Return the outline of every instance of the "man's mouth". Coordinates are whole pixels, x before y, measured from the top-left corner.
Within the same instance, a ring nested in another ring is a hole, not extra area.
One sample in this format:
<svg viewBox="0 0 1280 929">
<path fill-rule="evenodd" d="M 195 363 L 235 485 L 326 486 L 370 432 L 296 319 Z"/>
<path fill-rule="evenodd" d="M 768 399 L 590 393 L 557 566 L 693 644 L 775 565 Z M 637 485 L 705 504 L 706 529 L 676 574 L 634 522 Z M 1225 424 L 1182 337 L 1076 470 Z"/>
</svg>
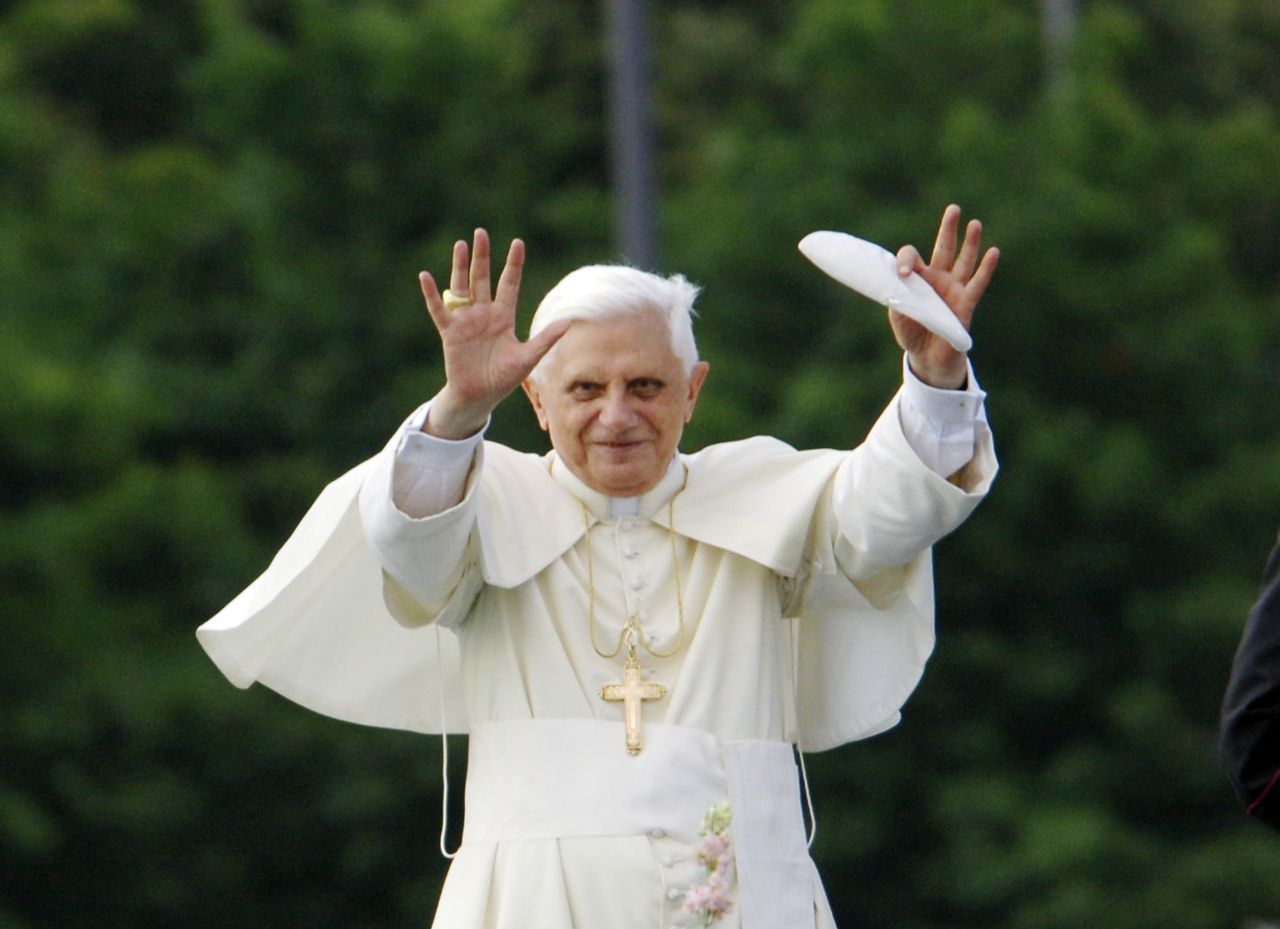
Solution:
<svg viewBox="0 0 1280 929">
<path fill-rule="evenodd" d="M 643 440 L 637 439 L 631 439 L 629 440 L 599 440 L 592 443 L 598 447 L 615 450 L 627 449 L 641 445 Z"/>
</svg>

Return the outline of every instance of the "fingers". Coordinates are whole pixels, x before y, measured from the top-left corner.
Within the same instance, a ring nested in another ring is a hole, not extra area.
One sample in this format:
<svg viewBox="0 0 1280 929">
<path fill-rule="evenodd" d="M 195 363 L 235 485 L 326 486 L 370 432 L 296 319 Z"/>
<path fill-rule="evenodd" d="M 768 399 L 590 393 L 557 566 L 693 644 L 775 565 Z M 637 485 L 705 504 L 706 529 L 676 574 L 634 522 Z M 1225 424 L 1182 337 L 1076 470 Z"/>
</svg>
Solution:
<svg viewBox="0 0 1280 929">
<path fill-rule="evenodd" d="M 496 294 L 495 302 L 515 306 L 517 302 L 521 282 L 525 251 L 524 243 L 518 238 L 512 241 L 504 268 L 499 280 Z"/>
<path fill-rule="evenodd" d="M 958 205 L 950 203 L 944 212 L 928 267 L 934 272 L 947 272 L 952 279 L 966 285 L 980 273 L 984 275 L 978 294 L 984 291 L 998 260 L 998 251 L 995 258 L 991 258 L 991 249 L 980 261 L 983 227 L 979 220 L 973 219 L 966 224 L 963 241 L 956 253 L 961 211 Z M 899 251 L 899 272 L 905 276 L 903 255 L 906 249 Z"/>
<path fill-rule="evenodd" d="M 455 294 L 464 295 L 470 295 L 469 275 L 468 246 L 466 240 L 458 240 L 454 245 L 452 259 L 452 266 L 449 286 L 449 290 Z"/>
<path fill-rule="evenodd" d="M 459 240 L 454 244 L 449 290 L 460 296 L 469 296 L 472 303 L 486 303 L 490 301 L 490 244 L 486 230 L 479 228 L 474 233 L 473 245 L 469 250 L 466 240 Z"/>
<path fill-rule="evenodd" d="M 987 251 L 977 269 L 965 287 L 965 293 L 968 300 L 975 306 L 988 287 L 999 261 L 1000 253 L 998 248 L 992 247 Z"/>
<path fill-rule="evenodd" d="M 562 319 L 551 324 L 529 339 L 525 344 L 526 357 L 530 371 L 551 349 L 565 333 L 573 321 Z"/>
<path fill-rule="evenodd" d="M 433 277 L 429 272 L 424 271 L 419 274 L 420 288 L 424 297 L 428 312 L 437 328 L 441 333 L 447 327 L 450 313 L 445 306 Z"/>
<path fill-rule="evenodd" d="M 982 233 L 982 226 L 979 220 L 973 219 L 967 224 L 964 241 L 959 254 L 956 258 L 952 270 L 956 277 L 962 281 L 967 281 L 971 277 L 980 252 Z"/>
<path fill-rule="evenodd" d="M 923 260 L 918 251 L 913 245 L 903 245 L 897 253 L 897 262 L 898 272 L 901 277 L 907 277 L 913 272 L 919 271 L 925 268 Z"/>
<path fill-rule="evenodd" d="M 954 203 L 947 206 L 944 211 L 929 264 L 932 269 L 945 270 L 950 268 L 954 260 L 957 236 L 961 212 L 960 207 Z"/>
<path fill-rule="evenodd" d="M 486 305 L 494 302 L 490 293 L 490 240 L 485 229 L 476 229 L 472 247 L 464 240 L 456 241 L 453 248 L 449 291 L 460 297 L 467 297 L 471 305 Z M 498 283 L 497 304 L 501 304 L 513 313 L 520 289 L 526 248 L 522 240 L 514 239 L 511 244 L 504 269 Z M 452 322 L 454 311 L 446 304 L 434 278 L 429 272 L 423 271 L 419 274 L 420 287 L 430 316 L 441 334 Z"/>
<path fill-rule="evenodd" d="M 486 230 L 477 227 L 474 234 L 474 241 L 470 271 L 470 282 L 469 293 L 473 303 L 489 303 L 491 299 L 490 280 L 490 244 Z"/>
<path fill-rule="evenodd" d="M 929 264 L 925 266 L 913 246 L 904 246 L 897 252 L 897 268 L 900 276 L 907 277 L 914 271 L 920 275 L 949 307 L 966 329 L 970 327 L 974 311 L 988 288 L 1000 259 L 1000 251 L 993 247 L 982 253 L 983 224 L 973 218 L 965 226 L 963 242 L 957 243 L 961 213 L 959 205 L 949 204 L 944 211 Z M 918 337 L 923 337 L 923 330 L 917 331 L 918 325 L 890 313 L 890 321 L 900 344 L 909 351 Z"/>
</svg>

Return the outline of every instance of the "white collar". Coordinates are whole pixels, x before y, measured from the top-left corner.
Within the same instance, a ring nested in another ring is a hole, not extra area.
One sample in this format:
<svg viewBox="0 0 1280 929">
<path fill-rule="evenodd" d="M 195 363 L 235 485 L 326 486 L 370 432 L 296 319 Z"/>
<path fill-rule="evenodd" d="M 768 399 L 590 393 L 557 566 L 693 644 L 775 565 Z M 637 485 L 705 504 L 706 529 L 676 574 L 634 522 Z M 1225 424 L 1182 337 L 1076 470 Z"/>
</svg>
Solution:
<svg viewBox="0 0 1280 929">
<path fill-rule="evenodd" d="M 576 498 L 582 502 L 596 519 L 614 518 L 626 516 L 649 518 L 668 503 L 673 496 L 685 485 L 685 468 L 678 454 L 673 457 L 664 475 L 656 485 L 644 494 L 630 497 L 612 497 L 593 489 L 571 472 L 553 450 L 548 457 L 550 475 Z"/>
</svg>

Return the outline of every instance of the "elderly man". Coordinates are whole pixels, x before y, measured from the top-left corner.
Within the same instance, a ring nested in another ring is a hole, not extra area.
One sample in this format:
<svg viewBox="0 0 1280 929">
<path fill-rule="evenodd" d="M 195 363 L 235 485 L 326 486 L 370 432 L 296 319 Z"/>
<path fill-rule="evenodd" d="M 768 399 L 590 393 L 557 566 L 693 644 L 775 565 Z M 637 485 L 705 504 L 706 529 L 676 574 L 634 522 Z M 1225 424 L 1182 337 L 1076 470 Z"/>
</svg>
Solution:
<svg viewBox="0 0 1280 929">
<path fill-rule="evenodd" d="M 754 929 L 835 925 L 806 846 L 795 749 L 820 750 L 886 730 L 917 682 L 933 642 L 930 546 L 962 521 L 985 493 L 996 469 L 980 393 L 965 356 L 915 321 L 891 311 L 890 324 L 905 353 L 903 388 L 859 448 L 800 452 L 770 438 L 753 438 L 682 455 L 677 446 L 709 372 L 697 355 L 691 323 L 694 286 L 627 268 L 595 266 L 570 273 L 541 302 L 526 343 L 513 330 L 525 248 L 514 241 L 496 289 L 491 288 L 489 242 L 483 230 L 455 247 L 448 291 L 423 274 L 421 288 L 443 346 L 447 383 L 393 435 L 384 452 L 329 487 L 263 577 L 201 629 L 201 641 L 228 676 L 241 687 L 258 680 L 321 712 L 374 725 L 470 733 L 465 827 L 436 915 L 436 929 L 649 929 L 685 925 Z M 981 226 L 970 221 L 959 244 L 960 212 L 947 208 L 929 264 L 908 245 L 898 255 L 899 274 L 921 274 L 966 328 L 996 266 L 996 250 L 981 255 Z M 547 455 L 522 454 L 481 438 L 492 410 L 521 385 L 554 449 Z"/>
</svg>

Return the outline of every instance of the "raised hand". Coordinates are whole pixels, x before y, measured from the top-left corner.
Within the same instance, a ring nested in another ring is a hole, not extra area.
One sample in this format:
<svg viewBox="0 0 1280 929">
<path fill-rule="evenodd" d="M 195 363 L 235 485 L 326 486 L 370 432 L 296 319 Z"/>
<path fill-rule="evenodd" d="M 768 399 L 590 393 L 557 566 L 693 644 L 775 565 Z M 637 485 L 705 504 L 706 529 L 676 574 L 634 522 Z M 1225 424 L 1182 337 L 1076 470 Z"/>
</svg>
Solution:
<svg viewBox="0 0 1280 929">
<path fill-rule="evenodd" d="M 516 389 L 567 328 L 568 324 L 552 325 L 527 342 L 520 342 L 515 333 L 516 308 L 525 254 L 524 242 L 513 239 L 495 294 L 490 293 L 490 241 L 484 229 L 476 229 L 470 257 L 466 241 L 455 242 L 448 294 L 451 298 L 448 306 L 431 274 L 423 270 L 418 277 L 428 311 L 441 337 L 447 382 L 433 402 L 424 431 L 443 438 L 460 439 L 479 431 L 496 405 Z"/>
<path fill-rule="evenodd" d="M 961 213 L 959 206 L 952 204 L 945 208 L 929 264 L 925 264 L 914 246 L 904 245 L 897 254 L 899 274 L 905 277 L 914 271 L 922 276 L 948 305 L 966 329 L 970 328 L 975 309 L 991 280 L 999 259 L 999 250 L 991 247 L 980 259 L 982 226 L 977 219 L 969 220 L 958 255 L 956 249 Z M 958 388 L 964 385 L 967 372 L 967 357 L 914 320 L 890 309 L 890 323 L 899 344 L 907 353 L 913 372 L 922 380 L 935 387 Z"/>
</svg>

